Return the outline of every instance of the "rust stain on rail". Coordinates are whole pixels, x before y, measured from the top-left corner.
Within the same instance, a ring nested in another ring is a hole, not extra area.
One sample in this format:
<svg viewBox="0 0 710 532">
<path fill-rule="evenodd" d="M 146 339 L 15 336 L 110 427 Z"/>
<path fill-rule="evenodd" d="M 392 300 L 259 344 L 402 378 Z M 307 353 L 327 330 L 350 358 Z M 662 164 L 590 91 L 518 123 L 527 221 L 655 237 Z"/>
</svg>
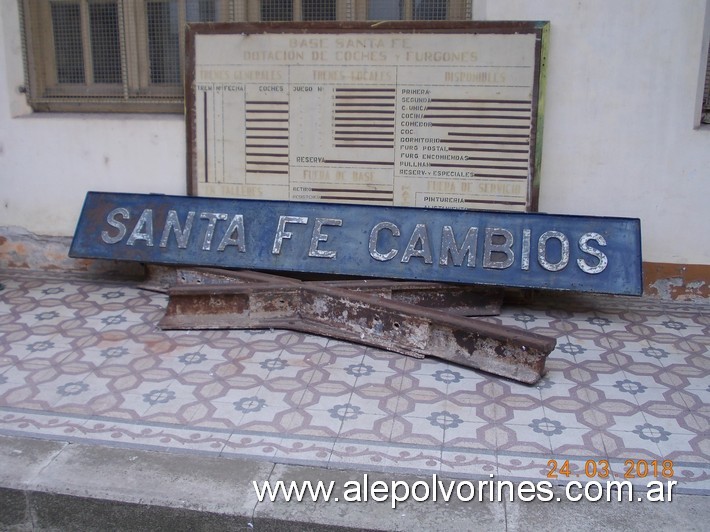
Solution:
<svg viewBox="0 0 710 532">
<path fill-rule="evenodd" d="M 243 329 L 282 328 L 321 335 L 368 345 L 417 358 L 434 357 L 529 384 L 535 383 L 543 374 L 546 358 L 556 345 L 557 340 L 514 327 L 498 325 L 382 296 L 383 283 L 373 292 L 343 288 L 342 282 L 304 282 L 256 272 L 229 272 L 222 280 L 234 277 L 236 281 L 223 284 L 213 277 L 214 285 L 207 282 L 196 283 L 192 275 L 189 284 L 176 284 L 169 289 L 169 304 L 160 326 L 167 329 Z"/>
</svg>

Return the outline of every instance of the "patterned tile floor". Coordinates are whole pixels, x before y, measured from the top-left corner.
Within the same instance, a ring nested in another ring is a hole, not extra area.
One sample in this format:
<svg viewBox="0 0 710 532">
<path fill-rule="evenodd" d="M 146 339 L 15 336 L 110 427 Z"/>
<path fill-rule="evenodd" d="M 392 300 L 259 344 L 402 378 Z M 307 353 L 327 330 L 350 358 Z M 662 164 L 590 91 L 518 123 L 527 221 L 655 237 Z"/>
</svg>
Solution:
<svg viewBox="0 0 710 532">
<path fill-rule="evenodd" d="M 548 374 L 535 386 L 526 386 L 432 359 L 419 360 L 330 339 L 285 331 L 160 331 L 156 325 L 166 307 L 166 296 L 137 289 L 132 283 L 79 279 L 34 272 L 0 271 L 0 433 L 192 453 L 250 457 L 278 462 L 398 472 L 437 473 L 451 477 L 544 480 L 551 469 L 550 460 L 569 461 L 572 477 L 559 476 L 558 481 L 585 479 L 584 467 L 609 465 L 613 479 L 623 479 L 626 471 L 636 473 L 635 484 L 644 485 L 655 474 L 660 478 L 671 461 L 678 492 L 710 494 L 710 303 L 679 303 L 642 299 L 559 295 L 542 297 L 535 305 L 505 306 L 501 316 L 488 319 L 556 337 L 559 344 L 547 361 Z M 647 463 L 649 477 L 640 479 Z"/>
</svg>

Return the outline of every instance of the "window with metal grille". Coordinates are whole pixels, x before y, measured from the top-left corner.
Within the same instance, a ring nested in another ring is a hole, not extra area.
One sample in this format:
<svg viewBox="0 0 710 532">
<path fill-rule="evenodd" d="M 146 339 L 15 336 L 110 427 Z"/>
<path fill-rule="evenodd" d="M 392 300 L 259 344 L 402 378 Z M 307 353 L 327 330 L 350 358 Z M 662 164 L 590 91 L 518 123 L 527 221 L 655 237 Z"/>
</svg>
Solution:
<svg viewBox="0 0 710 532">
<path fill-rule="evenodd" d="M 183 112 L 184 26 L 190 22 L 262 21 L 406 20 L 470 19 L 470 0 L 18 0 L 21 12 L 26 71 L 26 91 L 29 103 L 37 111 L 119 111 Z"/>
<path fill-rule="evenodd" d="M 367 20 L 469 20 L 471 16 L 471 2 L 467 0 L 367 0 Z"/>
</svg>

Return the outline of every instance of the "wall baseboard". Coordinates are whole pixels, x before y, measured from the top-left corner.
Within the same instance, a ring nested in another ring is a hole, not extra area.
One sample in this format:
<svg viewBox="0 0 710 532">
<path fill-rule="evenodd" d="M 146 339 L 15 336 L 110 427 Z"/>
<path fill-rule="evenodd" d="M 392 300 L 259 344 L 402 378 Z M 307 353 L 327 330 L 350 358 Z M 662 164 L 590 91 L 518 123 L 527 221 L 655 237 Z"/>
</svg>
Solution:
<svg viewBox="0 0 710 532">
<path fill-rule="evenodd" d="M 143 269 L 141 264 L 122 261 L 117 261 L 82 259 L 69 258 L 68 254 L 71 243 L 71 237 L 60 237 L 36 235 L 18 227 L 0 227 L 0 268 L 54 271 L 62 271 L 95 275 L 116 275 L 120 276 L 133 277 L 142 275 Z"/>
<path fill-rule="evenodd" d="M 710 265 L 704 264 L 682 264 L 643 262 L 644 294 L 665 299 L 679 300 L 704 299 L 710 297 Z"/>
</svg>

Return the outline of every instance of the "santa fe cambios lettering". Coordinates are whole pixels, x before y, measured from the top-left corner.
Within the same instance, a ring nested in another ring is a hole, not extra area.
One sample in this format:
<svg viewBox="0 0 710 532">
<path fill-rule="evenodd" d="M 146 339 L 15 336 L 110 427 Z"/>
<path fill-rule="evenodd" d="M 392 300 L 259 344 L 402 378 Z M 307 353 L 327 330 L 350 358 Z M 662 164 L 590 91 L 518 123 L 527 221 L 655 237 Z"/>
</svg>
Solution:
<svg viewBox="0 0 710 532">
<path fill-rule="evenodd" d="M 571 236 L 553 228 L 535 233 L 530 228 L 512 229 L 501 227 L 455 227 L 451 225 L 426 223 L 407 224 L 384 220 L 368 226 L 367 254 L 376 262 L 400 261 L 403 265 L 418 261 L 426 265 L 495 269 L 501 270 L 514 267 L 527 271 L 535 261 L 542 269 L 551 272 L 561 271 L 571 264 L 587 274 L 599 274 L 607 268 L 608 258 L 602 249 L 608 244 L 605 237 L 595 231 Z M 116 207 L 108 213 L 105 220 L 109 227 L 101 231 L 101 241 L 110 245 L 140 246 L 166 248 L 174 244 L 179 249 L 197 248 L 206 253 L 249 253 L 246 230 L 248 223 L 243 214 L 189 211 L 181 217 L 176 210 L 168 210 L 166 214 L 158 217 L 150 207 L 137 214 L 126 207 Z M 351 221 L 333 217 L 323 217 L 280 215 L 273 228 L 273 241 L 269 251 L 274 255 L 306 253 L 308 258 L 337 260 L 339 251 L 333 244 L 338 231 Z M 258 227 L 259 239 L 270 238 L 268 228 Z M 301 250 L 296 240 L 303 243 Z"/>
</svg>

